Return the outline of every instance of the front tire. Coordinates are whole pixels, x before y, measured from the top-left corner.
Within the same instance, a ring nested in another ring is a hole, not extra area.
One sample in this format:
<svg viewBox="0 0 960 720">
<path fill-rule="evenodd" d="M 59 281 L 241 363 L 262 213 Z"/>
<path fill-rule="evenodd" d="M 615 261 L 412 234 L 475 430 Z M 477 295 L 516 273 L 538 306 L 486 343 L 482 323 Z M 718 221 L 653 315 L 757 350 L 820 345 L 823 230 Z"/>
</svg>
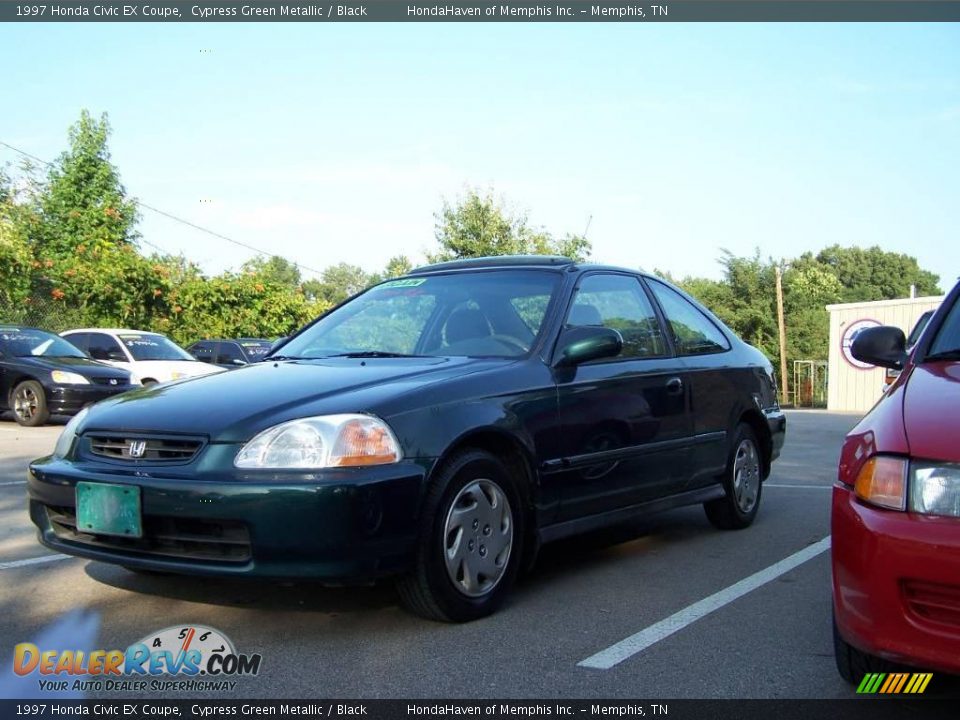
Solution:
<svg viewBox="0 0 960 720">
<path fill-rule="evenodd" d="M 839 633 L 834 615 L 833 622 L 833 640 L 836 666 L 839 673 L 844 680 L 852 685 L 859 685 L 866 674 L 881 672 L 892 672 L 900 670 L 900 667 L 888 661 L 857 649 L 845 641 Z"/>
<path fill-rule="evenodd" d="M 704 510 L 709 521 L 717 528 L 727 530 L 742 529 L 751 525 L 758 512 L 762 491 L 762 461 L 755 433 L 749 425 L 741 422 L 736 429 L 722 485 L 727 493 L 724 497 L 704 503 Z"/>
<path fill-rule="evenodd" d="M 412 612 L 428 619 L 450 622 L 465 622 L 489 615 L 501 605 L 515 580 L 523 556 L 524 520 L 521 499 L 515 480 L 501 461 L 486 451 L 468 450 L 456 454 L 444 463 L 431 485 L 424 503 L 423 523 L 414 571 L 397 582 L 402 603 Z"/>
<path fill-rule="evenodd" d="M 10 405 L 13 410 L 16 421 L 22 426 L 33 427 L 45 424 L 49 418 L 50 414 L 48 409 L 45 391 L 39 382 L 29 379 L 18 384 L 12 391 Z"/>
</svg>

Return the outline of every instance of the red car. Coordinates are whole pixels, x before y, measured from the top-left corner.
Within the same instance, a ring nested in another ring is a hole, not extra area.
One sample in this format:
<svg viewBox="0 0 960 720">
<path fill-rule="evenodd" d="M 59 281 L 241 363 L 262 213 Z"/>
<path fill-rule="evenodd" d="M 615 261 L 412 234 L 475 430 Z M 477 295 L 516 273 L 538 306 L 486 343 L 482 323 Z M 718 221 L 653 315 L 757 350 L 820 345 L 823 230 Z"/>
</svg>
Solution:
<svg viewBox="0 0 960 720">
<path fill-rule="evenodd" d="M 860 683 L 866 672 L 884 672 L 906 665 L 960 675 L 960 284 L 956 285 L 934 316 L 909 356 L 902 330 L 890 326 L 864 330 L 853 343 L 852 354 L 863 362 L 903 370 L 886 394 L 845 438 L 832 499 L 832 558 L 835 655 L 839 672 L 849 682 Z"/>
</svg>

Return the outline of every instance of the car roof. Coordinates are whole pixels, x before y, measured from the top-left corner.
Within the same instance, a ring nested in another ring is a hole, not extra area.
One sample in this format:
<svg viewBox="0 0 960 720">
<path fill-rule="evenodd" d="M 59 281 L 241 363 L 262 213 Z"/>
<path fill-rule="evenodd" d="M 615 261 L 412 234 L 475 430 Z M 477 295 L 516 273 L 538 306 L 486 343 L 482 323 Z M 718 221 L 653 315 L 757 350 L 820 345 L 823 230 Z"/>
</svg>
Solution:
<svg viewBox="0 0 960 720">
<path fill-rule="evenodd" d="M 406 275 L 418 275 L 455 270 L 504 268 L 542 268 L 546 267 L 564 269 L 571 271 L 580 270 L 606 270 L 647 275 L 643 270 L 589 263 L 581 263 L 565 256 L 531 255 L 506 255 L 462 259 L 422 266 L 412 270 Z"/>
<path fill-rule="evenodd" d="M 195 345 L 204 342 L 235 342 L 240 343 L 244 342 L 251 343 L 258 343 L 269 344 L 274 342 L 266 338 L 241 337 L 239 338 L 205 338 L 194 341 L 191 345 Z"/>
<path fill-rule="evenodd" d="M 0 323 L 0 330 L 32 330 L 54 334 L 53 332 L 45 329 L 32 326 L 9 323 Z"/>
<path fill-rule="evenodd" d="M 61 334 L 69 334 L 83 332 L 96 332 L 117 334 L 124 333 L 129 333 L 145 335 L 161 335 L 163 334 L 152 331 L 138 330 L 134 329 L 112 328 L 78 328 L 65 331 Z"/>
</svg>

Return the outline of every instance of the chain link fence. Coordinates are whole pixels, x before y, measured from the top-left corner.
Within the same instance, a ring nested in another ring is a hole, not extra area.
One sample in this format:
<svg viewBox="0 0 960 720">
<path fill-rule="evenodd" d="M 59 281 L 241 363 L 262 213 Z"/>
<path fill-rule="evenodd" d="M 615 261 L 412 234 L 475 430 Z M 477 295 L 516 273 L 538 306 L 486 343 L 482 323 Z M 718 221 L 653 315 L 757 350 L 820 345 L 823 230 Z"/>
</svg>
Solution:
<svg viewBox="0 0 960 720">
<path fill-rule="evenodd" d="M 79 308 L 73 307 L 52 298 L 28 298 L 24 301 L 15 303 L 0 297 L 0 324 L 10 324 L 33 327 L 57 333 L 67 330 L 84 326 L 83 315 Z"/>
</svg>

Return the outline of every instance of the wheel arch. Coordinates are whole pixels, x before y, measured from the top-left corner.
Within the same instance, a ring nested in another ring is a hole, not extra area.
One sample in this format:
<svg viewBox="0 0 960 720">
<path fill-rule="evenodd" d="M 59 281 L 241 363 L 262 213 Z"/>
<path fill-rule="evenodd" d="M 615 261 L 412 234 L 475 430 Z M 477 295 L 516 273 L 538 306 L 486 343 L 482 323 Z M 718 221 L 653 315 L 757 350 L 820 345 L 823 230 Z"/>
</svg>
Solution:
<svg viewBox="0 0 960 720">
<path fill-rule="evenodd" d="M 15 390 L 21 383 L 28 381 L 33 381 L 39 383 L 45 394 L 48 390 L 41 379 L 30 374 L 21 372 L 19 375 L 10 380 L 8 389 L 5 400 L 9 405 L 10 409 L 12 409 L 12 405 L 11 401 Z"/>
<path fill-rule="evenodd" d="M 518 480 L 517 487 L 523 501 L 524 533 L 523 552 L 524 558 L 521 568 L 528 569 L 533 563 L 539 548 L 536 518 L 536 504 L 539 493 L 539 487 L 534 455 L 519 437 L 501 428 L 487 426 L 472 429 L 457 437 L 446 449 L 432 468 L 425 487 L 429 486 L 439 469 L 443 467 L 447 459 L 464 450 L 477 449 L 487 451 L 503 462 Z"/>
<path fill-rule="evenodd" d="M 763 415 L 758 410 L 752 409 L 748 409 L 741 414 L 738 422 L 747 424 L 753 431 L 758 441 L 761 455 L 762 469 L 762 476 L 765 480 L 770 474 L 772 463 L 773 445 L 771 432 L 767 422 Z"/>
</svg>

